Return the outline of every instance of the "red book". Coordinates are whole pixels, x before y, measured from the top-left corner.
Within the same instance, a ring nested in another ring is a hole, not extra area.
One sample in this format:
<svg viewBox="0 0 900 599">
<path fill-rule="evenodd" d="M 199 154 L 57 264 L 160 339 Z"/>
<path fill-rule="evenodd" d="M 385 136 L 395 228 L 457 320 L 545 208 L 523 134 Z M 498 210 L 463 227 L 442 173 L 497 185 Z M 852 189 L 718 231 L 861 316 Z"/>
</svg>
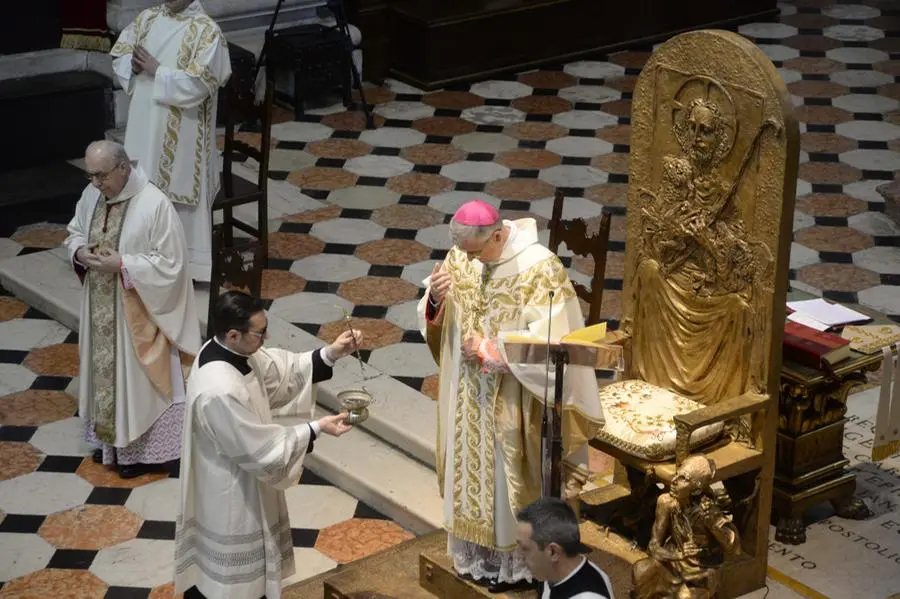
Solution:
<svg viewBox="0 0 900 599">
<path fill-rule="evenodd" d="M 831 365 L 850 357 L 850 341 L 829 332 L 819 331 L 796 322 L 790 321 L 785 324 L 783 344 L 783 359 L 818 369 L 822 368 L 824 362 Z"/>
</svg>

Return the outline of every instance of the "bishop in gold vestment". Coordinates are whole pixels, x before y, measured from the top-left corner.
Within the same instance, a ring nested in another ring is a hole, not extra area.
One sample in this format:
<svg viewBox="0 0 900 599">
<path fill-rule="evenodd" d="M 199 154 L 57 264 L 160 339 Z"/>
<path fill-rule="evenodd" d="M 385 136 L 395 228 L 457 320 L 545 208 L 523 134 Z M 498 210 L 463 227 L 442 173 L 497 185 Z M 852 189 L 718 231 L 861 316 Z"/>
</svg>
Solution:
<svg viewBox="0 0 900 599">
<path fill-rule="evenodd" d="M 444 261 L 425 282 L 429 290 L 419 304 L 420 326 L 440 370 L 436 467 L 444 505 L 444 520 L 448 535 L 448 549 L 458 573 L 493 585 L 499 591 L 532 578 L 521 554 L 516 549 L 516 513 L 541 495 L 541 433 L 542 403 L 547 376 L 544 365 L 508 363 L 503 336 L 523 333 L 556 339 L 584 325 L 580 306 L 560 259 L 539 243 L 535 219 L 501 220 L 495 208 L 477 200 L 463 205 L 450 223 L 454 246 Z M 567 368 L 563 402 L 564 457 L 582 463 L 586 461 L 586 442 L 604 423 L 594 371 L 578 367 Z M 548 385 L 553 389 L 553 372 Z"/>
</svg>

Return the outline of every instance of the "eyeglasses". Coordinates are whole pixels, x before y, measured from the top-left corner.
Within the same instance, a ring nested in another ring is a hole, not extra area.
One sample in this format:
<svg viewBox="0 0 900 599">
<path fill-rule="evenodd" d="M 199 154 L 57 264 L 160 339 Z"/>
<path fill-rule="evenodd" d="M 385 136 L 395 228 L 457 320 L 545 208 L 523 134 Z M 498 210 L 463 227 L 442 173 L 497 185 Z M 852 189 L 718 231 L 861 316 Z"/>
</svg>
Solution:
<svg viewBox="0 0 900 599">
<path fill-rule="evenodd" d="M 86 172 L 84 173 L 87 180 L 92 181 L 96 179 L 102 182 L 106 180 L 114 171 L 120 167 L 122 163 L 120 163 L 115 166 L 109 170 L 105 172 L 93 172 L 95 173 Z"/>
<path fill-rule="evenodd" d="M 268 335 L 267 334 L 267 327 L 260 331 L 261 332 L 253 331 L 246 331 L 247 334 L 253 335 L 261 339 L 266 339 Z"/>
<path fill-rule="evenodd" d="M 478 250 L 470 251 L 466 251 L 467 258 L 470 260 L 477 259 L 482 255 L 487 248 L 491 244 L 493 240 L 493 235 L 486 240 Z"/>
</svg>

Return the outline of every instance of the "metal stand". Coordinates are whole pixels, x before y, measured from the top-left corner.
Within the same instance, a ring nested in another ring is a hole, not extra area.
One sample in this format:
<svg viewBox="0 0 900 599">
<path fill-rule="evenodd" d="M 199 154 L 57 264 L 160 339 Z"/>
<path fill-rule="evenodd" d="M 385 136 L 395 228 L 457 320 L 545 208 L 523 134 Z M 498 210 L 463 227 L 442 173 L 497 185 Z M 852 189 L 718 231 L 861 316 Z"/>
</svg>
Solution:
<svg viewBox="0 0 900 599">
<path fill-rule="evenodd" d="M 542 480 L 542 496 L 562 498 L 562 474 L 561 470 L 562 456 L 562 435 L 561 430 L 562 408 L 562 401 L 565 367 L 569 362 L 568 351 L 562 347 L 556 347 L 550 349 L 550 355 L 555 367 L 554 396 L 552 406 L 548 405 L 549 401 L 544 403 L 542 426 L 542 450 L 544 470 Z"/>
</svg>

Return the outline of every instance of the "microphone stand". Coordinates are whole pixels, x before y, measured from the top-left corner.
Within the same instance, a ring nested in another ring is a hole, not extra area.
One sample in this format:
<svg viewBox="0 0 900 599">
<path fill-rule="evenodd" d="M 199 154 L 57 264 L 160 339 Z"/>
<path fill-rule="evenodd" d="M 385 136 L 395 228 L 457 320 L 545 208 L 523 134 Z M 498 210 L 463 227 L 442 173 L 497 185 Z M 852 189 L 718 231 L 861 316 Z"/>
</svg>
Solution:
<svg viewBox="0 0 900 599">
<path fill-rule="evenodd" d="M 548 324 L 547 347 L 547 358 L 545 368 L 545 382 L 542 425 L 542 496 L 560 498 L 562 494 L 561 484 L 562 480 L 560 471 L 562 456 L 562 441 L 561 430 L 563 382 L 564 368 L 568 360 L 568 354 L 563 347 L 551 348 L 552 309 L 555 292 L 549 291 L 551 320 Z M 552 408 L 548 405 L 548 397 L 551 353 L 555 365 L 554 400 Z"/>
</svg>

